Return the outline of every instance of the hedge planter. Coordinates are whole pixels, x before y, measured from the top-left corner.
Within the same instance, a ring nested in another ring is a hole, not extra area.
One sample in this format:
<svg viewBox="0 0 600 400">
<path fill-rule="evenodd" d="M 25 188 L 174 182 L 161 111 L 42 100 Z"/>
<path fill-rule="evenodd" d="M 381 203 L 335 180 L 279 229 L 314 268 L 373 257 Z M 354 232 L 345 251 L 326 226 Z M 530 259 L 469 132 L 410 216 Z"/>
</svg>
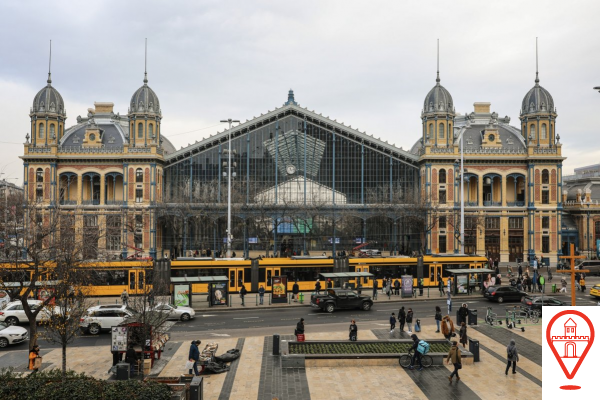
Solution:
<svg viewBox="0 0 600 400">
<path fill-rule="evenodd" d="M 398 367 L 398 360 L 400 356 L 407 353 L 413 344 L 412 339 L 402 340 L 379 340 L 350 342 L 350 341 L 322 341 L 290 342 L 282 341 L 281 364 L 282 368 L 325 367 L 362 366 L 392 365 Z M 443 339 L 425 339 L 430 345 L 430 350 L 428 354 L 433 360 L 433 365 L 442 365 L 451 346 L 449 342 Z M 464 364 L 470 364 L 472 360 L 472 354 L 465 350 L 461 349 Z"/>
</svg>

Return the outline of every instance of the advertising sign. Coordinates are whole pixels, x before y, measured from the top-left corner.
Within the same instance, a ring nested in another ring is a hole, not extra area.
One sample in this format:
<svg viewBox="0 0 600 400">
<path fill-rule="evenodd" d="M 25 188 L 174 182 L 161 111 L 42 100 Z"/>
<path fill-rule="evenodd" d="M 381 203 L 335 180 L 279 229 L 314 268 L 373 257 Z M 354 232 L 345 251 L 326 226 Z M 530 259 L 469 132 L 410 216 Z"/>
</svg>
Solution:
<svg viewBox="0 0 600 400">
<path fill-rule="evenodd" d="M 48 298 L 52 298 L 51 299 L 48 304 L 53 305 L 55 304 L 55 300 L 54 295 L 55 289 L 53 288 L 42 288 L 37 290 L 37 299 L 42 301 L 46 301 Z"/>
<path fill-rule="evenodd" d="M 276 276 L 272 278 L 272 303 L 287 303 L 287 276 Z"/>
<path fill-rule="evenodd" d="M 403 275 L 401 278 L 401 297 L 412 297 L 413 293 L 413 277 L 409 275 Z"/>
<path fill-rule="evenodd" d="M 216 283 L 209 283 L 210 292 L 211 306 L 218 305 L 227 305 L 227 282 L 220 282 Z"/>
<path fill-rule="evenodd" d="M 468 292 L 468 275 L 457 275 L 455 279 L 456 279 L 457 285 L 457 293 L 462 294 L 460 293 L 467 294 Z"/>
<path fill-rule="evenodd" d="M 111 346 L 112 351 L 127 351 L 127 345 L 128 327 L 112 327 L 111 330 L 112 335 Z"/>
<path fill-rule="evenodd" d="M 0 309 L 4 308 L 4 304 L 10 302 L 10 298 L 9 293 L 3 290 L 0 290 Z"/>
<path fill-rule="evenodd" d="M 174 284 L 174 304 L 177 306 L 186 306 L 186 307 L 190 306 L 190 301 L 189 297 L 190 293 L 190 284 Z"/>
</svg>

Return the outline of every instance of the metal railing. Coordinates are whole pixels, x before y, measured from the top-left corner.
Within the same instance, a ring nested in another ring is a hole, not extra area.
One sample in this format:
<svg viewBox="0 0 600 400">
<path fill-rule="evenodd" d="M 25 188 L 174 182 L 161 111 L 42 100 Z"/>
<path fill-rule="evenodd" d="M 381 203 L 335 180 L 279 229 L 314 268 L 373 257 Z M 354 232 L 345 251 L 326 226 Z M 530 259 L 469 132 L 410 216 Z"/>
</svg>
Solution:
<svg viewBox="0 0 600 400">
<path fill-rule="evenodd" d="M 516 201 L 512 202 L 507 202 L 507 206 L 512 207 L 521 207 L 525 206 L 525 202 L 523 201 Z"/>
<path fill-rule="evenodd" d="M 489 201 L 485 201 L 483 202 L 484 206 L 501 206 L 501 202 Z"/>
</svg>

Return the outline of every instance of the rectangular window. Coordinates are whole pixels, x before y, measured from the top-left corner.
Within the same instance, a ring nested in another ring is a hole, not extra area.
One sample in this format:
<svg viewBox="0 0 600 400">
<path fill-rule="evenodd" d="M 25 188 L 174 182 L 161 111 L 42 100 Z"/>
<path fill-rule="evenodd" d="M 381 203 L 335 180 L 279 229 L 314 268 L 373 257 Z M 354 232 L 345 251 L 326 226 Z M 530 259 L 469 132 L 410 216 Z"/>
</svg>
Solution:
<svg viewBox="0 0 600 400">
<path fill-rule="evenodd" d="M 500 218 L 498 217 L 486 217 L 486 229 L 499 229 L 500 222 Z"/>
<path fill-rule="evenodd" d="M 509 229 L 523 229 L 523 218 L 519 217 L 509 217 Z"/>
<path fill-rule="evenodd" d="M 440 236 L 439 239 L 439 252 L 442 253 L 446 253 L 447 249 L 446 236 Z"/>
<path fill-rule="evenodd" d="M 445 204 L 446 202 L 446 191 L 444 188 L 443 190 L 439 190 L 439 203 L 441 204 Z"/>
<path fill-rule="evenodd" d="M 547 217 L 542 217 L 542 229 L 549 229 L 549 222 L 550 218 L 546 216 Z"/>
<path fill-rule="evenodd" d="M 98 217 L 95 215 L 88 215 L 84 216 L 84 226 L 87 227 L 97 227 L 98 225 Z"/>
<path fill-rule="evenodd" d="M 135 195 L 135 202 L 138 203 L 142 203 L 143 201 L 143 189 L 141 188 L 136 188 Z"/>
<path fill-rule="evenodd" d="M 439 218 L 439 228 L 441 229 L 445 229 L 447 226 L 446 218 L 447 217 L 443 216 Z"/>
<path fill-rule="evenodd" d="M 549 238 L 549 236 L 543 236 L 542 239 L 542 253 L 548 253 L 550 252 L 550 248 L 549 243 L 550 243 Z"/>
<path fill-rule="evenodd" d="M 549 191 L 547 190 L 542 190 L 542 204 L 549 204 Z"/>
<path fill-rule="evenodd" d="M 135 218 L 134 244 L 134 247 L 141 248 L 143 248 L 143 219 L 141 215 L 136 215 Z"/>
<path fill-rule="evenodd" d="M 36 187 L 36 201 L 38 202 L 42 202 L 43 200 L 43 188 L 41 185 Z"/>
</svg>

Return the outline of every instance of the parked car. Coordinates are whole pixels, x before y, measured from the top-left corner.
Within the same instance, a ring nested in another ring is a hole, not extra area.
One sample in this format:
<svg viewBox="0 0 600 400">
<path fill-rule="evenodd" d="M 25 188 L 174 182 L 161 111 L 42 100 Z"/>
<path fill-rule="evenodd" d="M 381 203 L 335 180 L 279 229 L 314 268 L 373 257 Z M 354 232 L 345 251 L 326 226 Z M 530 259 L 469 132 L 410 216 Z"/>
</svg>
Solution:
<svg viewBox="0 0 600 400">
<path fill-rule="evenodd" d="M 195 317 L 195 312 L 192 308 L 167 304 L 165 303 L 160 303 L 155 305 L 151 310 L 156 311 L 163 313 L 168 313 L 167 319 L 174 319 L 184 321 L 188 321 Z"/>
<path fill-rule="evenodd" d="M 8 324 L 4 322 L 0 322 L 0 348 L 4 348 L 11 344 L 16 344 L 21 343 L 29 339 L 29 334 L 26 328 L 17 326 L 13 326 Z"/>
<path fill-rule="evenodd" d="M 594 285 L 590 290 L 590 295 L 596 298 L 600 298 L 600 284 L 596 284 L 598 285 Z"/>
<path fill-rule="evenodd" d="M 502 303 L 505 301 L 521 301 L 522 298 L 528 296 L 526 292 L 518 290 L 517 288 L 510 286 L 491 286 L 484 293 L 484 297 L 491 301 L 497 301 L 498 303 Z"/>
<path fill-rule="evenodd" d="M 575 266 L 575 269 L 579 270 L 583 269 L 585 270 L 589 270 L 588 276 L 589 275 L 600 275 L 600 260 L 584 260 Z M 567 267 L 567 269 L 569 268 L 571 267 Z"/>
<path fill-rule="evenodd" d="M 360 295 L 356 292 L 351 290 L 330 288 L 326 290 L 326 294 L 322 295 L 317 295 L 311 296 L 311 306 L 331 313 L 337 309 L 352 309 L 359 308 L 365 311 L 370 310 L 373 304 L 371 297 L 366 295 Z"/>
<path fill-rule="evenodd" d="M 543 306 L 563 306 L 568 305 L 563 302 L 555 298 L 546 296 L 542 297 L 543 296 L 527 296 L 522 298 L 521 302 L 525 307 L 530 308 L 534 310 L 538 310 L 541 316 Z"/>
<path fill-rule="evenodd" d="M 93 335 L 98 335 L 102 330 L 106 331 L 111 329 L 111 327 L 120 325 L 120 324 L 129 320 L 134 320 L 136 313 L 127 307 L 122 305 L 120 308 L 96 306 L 89 309 L 85 315 L 80 320 L 80 329 L 84 332 L 88 332 Z"/>
<path fill-rule="evenodd" d="M 5 322 L 6 324 L 11 326 L 23 323 L 28 323 L 28 319 L 26 315 L 21 300 L 7 303 L 1 311 L 0 309 L 0 322 Z M 43 302 L 39 300 L 27 300 L 33 310 Z M 44 311 L 38 313 L 36 317 L 36 321 L 40 322 L 44 316 Z"/>
</svg>

